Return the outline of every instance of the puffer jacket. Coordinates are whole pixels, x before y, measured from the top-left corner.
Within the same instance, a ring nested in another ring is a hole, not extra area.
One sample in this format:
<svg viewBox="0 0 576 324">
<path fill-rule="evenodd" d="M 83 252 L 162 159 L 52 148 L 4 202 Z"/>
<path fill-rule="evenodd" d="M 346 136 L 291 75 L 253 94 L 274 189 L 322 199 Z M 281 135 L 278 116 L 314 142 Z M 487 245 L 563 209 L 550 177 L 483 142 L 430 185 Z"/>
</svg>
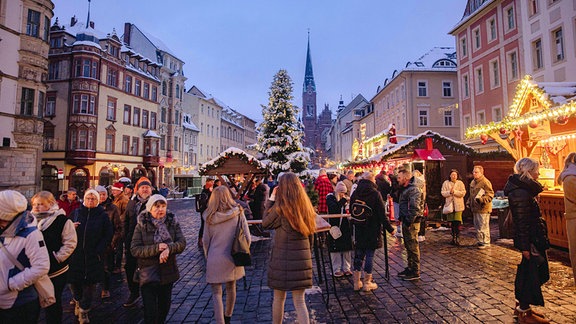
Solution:
<svg viewBox="0 0 576 324">
<path fill-rule="evenodd" d="M 272 246 L 270 259 L 268 265 L 268 286 L 273 289 L 288 291 L 312 288 L 312 258 L 311 249 L 313 236 L 306 237 L 292 228 L 287 219 L 275 211 L 275 208 L 268 208 L 264 215 L 262 224 L 265 229 L 275 229 L 275 234 L 272 241 Z"/>
<path fill-rule="evenodd" d="M 104 208 L 99 205 L 94 208 L 88 208 L 83 205 L 80 208 L 74 211 L 71 218 L 73 222 L 80 222 L 76 229 L 78 242 L 75 250 L 70 259 L 70 266 L 68 274 L 69 281 L 72 283 L 87 283 L 92 284 L 102 282 L 104 276 L 103 255 L 111 241 L 113 234 L 112 225 Z"/>
<path fill-rule="evenodd" d="M 491 183 L 486 177 L 482 175 L 479 179 L 475 179 L 471 181 L 470 186 L 470 195 L 468 199 L 468 203 L 472 212 L 475 213 L 481 213 L 483 214 L 492 212 L 492 200 L 494 197 L 494 191 L 492 187 Z M 481 198 L 475 199 L 482 188 L 485 191 Z"/>
<path fill-rule="evenodd" d="M 563 187 L 565 208 L 565 219 L 576 219 L 576 164 L 571 164 L 560 173 L 559 179 L 562 183 Z"/>
<path fill-rule="evenodd" d="M 331 235 L 328 235 L 328 248 L 330 252 L 337 252 L 350 251 L 353 249 L 352 238 L 352 226 L 349 221 L 347 217 L 341 218 L 330 218 L 328 221 L 331 226 L 339 226 L 342 236 L 337 239 L 333 239 Z M 327 195 L 326 201 L 327 199 L 328 213 L 331 214 L 342 214 L 342 208 L 347 204 L 347 200 L 343 197 L 338 201 L 334 193 L 332 193 Z"/>
<path fill-rule="evenodd" d="M 456 182 L 452 182 L 451 180 L 446 180 L 443 184 L 441 189 L 441 193 L 445 200 L 445 204 L 453 203 L 455 213 L 456 212 L 460 212 L 465 210 L 464 197 L 466 193 L 466 189 L 464 183 L 460 180 L 456 180 Z M 452 193 L 450 192 L 454 189 Z"/>
<path fill-rule="evenodd" d="M 169 212 L 166 215 L 165 223 L 173 242 L 167 242 L 170 253 L 167 261 L 161 264 L 159 260 L 160 251 L 159 250 L 159 243 L 154 243 L 154 235 L 157 229 L 152 222 L 152 216 L 148 211 L 144 211 L 138 215 L 137 222 L 132 238 L 131 246 L 130 250 L 132 255 L 137 258 L 138 268 L 144 268 L 152 266 L 158 267 L 160 278 L 160 284 L 167 284 L 175 282 L 180 278 L 179 271 L 176 261 L 176 254 L 182 253 L 186 246 L 186 240 L 182 232 L 180 225 L 173 214 Z"/>
<path fill-rule="evenodd" d="M 5 254 L 5 250 L 1 247 L 0 254 L 0 309 L 8 309 L 26 304 L 39 298 L 33 285 L 40 277 L 48 273 L 50 265 L 50 261 L 47 249 L 44 243 L 42 234 L 36 227 L 36 219 L 28 212 L 24 212 L 15 217 L 11 224 L 0 235 L 0 240 L 7 250 L 25 267 L 24 271 L 19 270 L 10 260 Z"/>
<path fill-rule="evenodd" d="M 414 180 L 413 176 L 407 186 L 403 188 L 400 195 L 399 202 L 399 220 L 407 225 L 414 223 L 418 223 L 421 221 L 421 217 L 423 217 L 424 205 L 424 194 L 418 187 Z"/>
<path fill-rule="evenodd" d="M 366 179 L 361 179 L 358 183 L 358 187 L 354 191 L 350 200 L 350 206 L 353 206 L 356 200 L 364 201 L 372 210 L 372 217 L 368 219 L 366 224 L 360 225 L 354 225 L 355 248 L 360 249 L 377 249 L 382 247 L 382 225 L 391 234 L 394 230 L 386 216 L 385 209 L 385 205 L 377 186 L 374 182 Z"/>
<path fill-rule="evenodd" d="M 541 216 L 540 209 L 536 197 L 539 193 L 543 191 L 542 185 L 533 179 L 523 178 L 517 174 L 510 176 L 504 188 L 504 193 L 508 198 L 510 209 L 513 219 L 515 231 L 514 246 L 521 251 L 531 251 L 530 245 L 533 244 L 541 253 L 550 247 L 547 232 L 547 226 L 545 221 Z"/>
<path fill-rule="evenodd" d="M 232 248 L 233 241 L 239 221 L 246 237 L 249 243 L 251 239 L 248 225 L 243 211 L 240 207 L 236 207 L 224 212 L 217 212 L 208 220 L 205 219 L 206 223 L 204 234 L 202 238 L 204 251 L 206 258 L 206 279 L 207 283 L 223 283 L 241 279 L 245 274 L 244 266 L 235 266 L 230 252 Z"/>
</svg>

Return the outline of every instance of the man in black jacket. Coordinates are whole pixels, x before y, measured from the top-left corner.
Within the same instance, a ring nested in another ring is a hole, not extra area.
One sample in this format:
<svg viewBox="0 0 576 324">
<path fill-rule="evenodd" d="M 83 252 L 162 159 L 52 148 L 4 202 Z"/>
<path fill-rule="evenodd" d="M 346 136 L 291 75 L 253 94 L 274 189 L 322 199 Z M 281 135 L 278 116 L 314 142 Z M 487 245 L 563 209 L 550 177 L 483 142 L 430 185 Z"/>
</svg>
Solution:
<svg viewBox="0 0 576 324">
<path fill-rule="evenodd" d="M 215 180 L 212 178 L 208 178 L 206 181 L 204 186 L 200 194 L 197 199 L 200 199 L 197 203 L 199 207 L 201 224 L 198 235 L 198 242 L 197 244 L 199 248 L 203 248 L 203 240 L 202 242 L 205 221 L 204 220 L 203 214 L 207 207 L 212 191 L 215 186 Z"/>
<path fill-rule="evenodd" d="M 403 188 L 399 200 L 399 219 L 402 224 L 402 229 L 407 256 L 408 267 L 397 275 L 401 277 L 405 280 L 416 280 L 420 278 L 420 255 L 419 244 L 417 238 L 418 233 L 420 229 L 420 222 L 422 218 L 424 206 L 423 199 L 423 195 L 419 188 L 415 185 L 409 170 L 404 169 L 399 171 L 397 177 L 399 185 Z"/>
</svg>

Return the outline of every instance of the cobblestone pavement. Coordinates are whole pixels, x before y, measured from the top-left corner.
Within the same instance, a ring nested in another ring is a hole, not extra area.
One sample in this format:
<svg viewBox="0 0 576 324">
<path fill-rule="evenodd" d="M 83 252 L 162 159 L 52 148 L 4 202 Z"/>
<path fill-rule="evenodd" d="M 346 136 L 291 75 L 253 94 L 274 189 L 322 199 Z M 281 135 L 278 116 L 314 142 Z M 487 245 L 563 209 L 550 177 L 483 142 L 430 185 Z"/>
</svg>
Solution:
<svg viewBox="0 0 576 324">
<path fill-rule="evenodd" d="M 514 301 L 514 277 L 521 255 L 513 249 L 511 240 L 498 240 L 497 222 L 492 222 L 492 246 L 482 250 L 473 247 L 475 231 L 467 225 L 463 231 L 462 247 L 454 247 L 448 244 L 449 231 L 437 230 L 427 230 L 426 241 L 421 243 L 421 281 L 401 281 L 395 274 L 404 269 L 406 256 L 402 241 L 388 236 L 390 280 L 386 282 L 383 249 L 378 250 L 375 256 L 374 278 L 380 287 L 371 293 L 358 293 L 353 291 L 351 277 L 328 279 L 330 295 L 327 305 L 325 283 L 319 284 L 315 266 L 315 288 L 308 291 L 306 299 L 312 322 L 321 323 L 514 323 L 513 313 Z M 213 313 L 210 289 L 205 282 L 203 252 L 197 248 L 197 233 L 199 226 L 199 215 L 193 211 L 193 199 L 169 200 L 169 208 L 178 216 L 188 242 L 187 249 L 177 258 L 182 278 L 174 285 L 172 305 L 168 318 L 168 323 L 209 323 L 213 321 Z M 270 323 L 272 318 L 272 290 L 266 286 L 266 268 L 270 239 L 252 243 L 253 265 L 246 268 L 246 279 L 238 281 L 237 300 L 232 319 L 232 323 Z M 566 252 L 553 249 L 549 252 L 551 279 L 543 288 L 546 307 L 539 308 L 555 323 L 576 323 L 576 290 Z M 128 296 L 126 285 L 123 279 L 124 273 L 114 276 L 110 298 L 103 300 L 97 294 L 90 315 L 91 323 L 143 323 L 142 302 L 136 307 L 127 309 L 121 306 Z M 66 302 L 70 300 L 70 294 L 67 289 L 64 295 L 64 323 L 74 323 L 73 308 Z M 286 302 L 284 322 L 289 323 L 297 321 L 290 295 Z"/>
</svg>

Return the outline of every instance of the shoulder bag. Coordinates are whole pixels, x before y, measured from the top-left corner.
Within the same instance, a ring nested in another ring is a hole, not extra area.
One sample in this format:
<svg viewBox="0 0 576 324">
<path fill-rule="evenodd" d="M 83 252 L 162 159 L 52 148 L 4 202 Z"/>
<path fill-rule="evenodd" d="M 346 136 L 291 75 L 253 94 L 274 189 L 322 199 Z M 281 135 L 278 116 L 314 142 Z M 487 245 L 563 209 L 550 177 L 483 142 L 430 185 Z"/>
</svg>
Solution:
<svg viewBox="0 0 576 324">
<path fill-rule="evenodd" d="M 237 226 L 233 240 L 231 253 L 235 266 L 247 266 L 251 265 L 250 245 L 245 235 L 243 227 L 242 228 L 240 220 L 243 215 L 239 215 L 238 218 Z"/>
<path fill-rule="evenodd" d="M 54 287 L 51 280 L 47 275 L 43 275 L 34 283 L 34 287 L 38 293 L 40 305 L 43 309 L 52 305 L 56 302 Z M 0 246 L 5 253 L 8 258 L 16 267 L 22 271 L 24 271 L 25 267 L 10 253 L 4 245 L 0 241 Z"/>
</svg>

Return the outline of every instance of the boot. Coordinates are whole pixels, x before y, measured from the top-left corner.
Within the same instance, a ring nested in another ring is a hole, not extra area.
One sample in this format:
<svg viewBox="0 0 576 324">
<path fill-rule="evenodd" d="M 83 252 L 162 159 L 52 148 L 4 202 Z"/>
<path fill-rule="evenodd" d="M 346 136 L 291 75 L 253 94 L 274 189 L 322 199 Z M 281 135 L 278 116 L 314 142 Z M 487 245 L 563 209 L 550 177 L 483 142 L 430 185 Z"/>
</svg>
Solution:
<svg viewBox="0 0 576 324">
<path fill-rule="evenodd" d="M 78 320 L 80 324 L 89 323 L 90 323 L 90 321 L 88 315 L 89 310 L 85 310 L 81 308 L 79 310 Z"/>
<path fill-rule="evenodd" d="M 540 323 L 547 324 L 551 322 L 547 319 L 537 316 L 533 313 L 532 309 L 522 310 L 518 309 L 518 323 L 527 324 L 542 324 Z"/>
<path fill-rule="evenodd" d="M 518 317 L 520 312 L 519 302 L 517 300 L 516 302 L 514 312 L 514 317 Z M 545 318 L 545 315 L 542 313 L 541 313 L 534 309 L 530 309 L 532 310 L 532 314 L 541 318 Z"/>
<path fill-rule="evenodd" d="M 231 322 L 231 316 L 224 316 L 224 318 L 225 324 L 230 324 Z"/>
<path fill-rule="evenodd" d="M 372 274 L 366 274 L 366 272 L 364 276 L 363 287 L 363 291 L 368 292 L 374 290 L 378 288 L 377 284 L 372 281 Z"/>
<path fill-rule="evenodd" d="M 453 229 L 452 230 L 452 239 L 450 243 L 450 245 L 456 245 L 456 236 Z"/>
<path fill-rule="evenodd" d="M 454 244 L 456 246 L 460 246 L 459 238 L 459 234 L 457 234 L 455 235 Z"/>
<path fill-rule="evenodd" d="M 79 303 L 78 301 L 74 300 L 74 314 L 75 316 L 79 316 L 80 312 L 80 308 Z"/>
<path fill-rule="evenodd" d="M 363 286 L 361 279 L 361 271 L 354 271 L 353 274 L 353 279 L 354 291 L 359 291 Z"/>
</svg>

